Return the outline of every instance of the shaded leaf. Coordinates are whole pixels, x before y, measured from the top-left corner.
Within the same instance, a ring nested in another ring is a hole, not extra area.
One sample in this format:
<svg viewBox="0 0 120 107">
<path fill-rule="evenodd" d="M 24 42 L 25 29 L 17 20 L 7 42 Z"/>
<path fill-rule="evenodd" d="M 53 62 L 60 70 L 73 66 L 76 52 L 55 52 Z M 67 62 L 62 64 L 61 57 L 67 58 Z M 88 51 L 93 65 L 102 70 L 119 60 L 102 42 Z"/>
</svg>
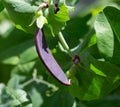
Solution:
<svg viewBox="0 0 120 107">
<path fill-rule="evenodd" d="M 107 62 L 99 61 L 92 57 L 89 53 L 85 52 L 84 54 L 84 51 L 81 55 L 81 66 L 80 66 L 76 69 L 77 71 L 76 77 L 78 80 L 78 84 L 73 83 L 70 87 L 70 92 L 71 92 L 73 96 L 77 97 L 81 100 L 92 100 L 100 98 L 106 95 L 112 91 L 117 87 L 120 85 L 120 68 L 114 65 Z M 76 91 L 73 90 L 75 89 Z"/>
<path fill-rule="evenodd" d="M 4 7 L 1 1 L 0 2 L 0 13 L 4 8 Z"/>
<path fill-rule="evenodd" d="M 120 10 L 114 7 L 109 6 L 107 7 L 103 10 L 103 11 L 108 20 L 110 24 L 112 29 L 113 29 L 115 35 L 114 39 L 115 37 L 114 42 L 114 51 L 113 56 L 111 60 L 111 62 L 116 64 L 120 64 L 120 26 L 119 28 L 120 24 L 119 20 L 120 16 Z"/>
<path fill-rule="evenodd" d="M 20 44 L 21 45 L 14 46 L 6 50 L 1 53 L 0 54 L 0 58 L 1 62 L 8 64 L 17 65 L 15 64 L 22 63 L 26 63 L 24 62 L 32 60 L 36 58 L 37 58 L 37 53 L 36 55 L 35 47 L 31 45 L 33 45 L 33 41 L 28 41 L 28 42 Z"/>
<path fill-rule="evenodd" d="M 73 107 L 74 102 L 74 98 L 66 91 L 67 92 L 63 91 L 59 91 L 55 93 L 53 93 L 55 94 L 49 97 L 45 100 L 46 104 L 45 102 L 41 107 L 54 107 L 52 106 L 61 107 Z M 68 104 L 68 102 L 69 102 L 69 103 Z"/>
<path fill-rule="evenodd" d="M 65 39 L 67 42 L 70 48 L 74 48 L 76 45 L 80 43 L 80 39 L 81 39 L 87 34 L 89 30 L 89 26 L 87 26 L 87 23 L 91 16 L 90 14 L 84 17 L 77 17 L 73 18 L 69 21 L 67 22 L 67 26 L 66 26 L 64 31 L 63 29 L 63 32 Z"/>
<path fill-rule="evenodd" d="M 15 29 L 12 30 L 14 31 L 9 32 L 9 36 L 7 37 L 1 37 L 0 40 L 0 62 L 5 63 L 3 64 L 8 64 L 15 65 L 20 63 L 24 63 L 34 59 L 37 58 L 36 49 L 35 51 L 34 42 L 32 39 L 32 35 L 28 34 L 26 34 L 23 32 L 19 30 Z"/>
<path fill-rule="evenodd" d="M 105 15 L 108 20 L 109 24 L 110 22 L 111 28 L 112 28 L 114 32 L 117 37 L 117 38 L 119 41 L 120 43 L 120 26 L 119 28 L 120 24 L 120 20 L 119 22 L 120 16 L 120 9 L 118 9 L 114 7 L 109 6 L 107 7 L 103 10 L 103 11 Z"/>
</svg>

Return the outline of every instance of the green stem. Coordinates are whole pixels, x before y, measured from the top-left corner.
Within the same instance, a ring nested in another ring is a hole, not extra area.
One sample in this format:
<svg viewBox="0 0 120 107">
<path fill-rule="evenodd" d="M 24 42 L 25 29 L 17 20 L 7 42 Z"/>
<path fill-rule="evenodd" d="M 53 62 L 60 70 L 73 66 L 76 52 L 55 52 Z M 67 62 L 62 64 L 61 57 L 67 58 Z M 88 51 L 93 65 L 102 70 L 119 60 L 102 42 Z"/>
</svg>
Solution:
<svg viewBox="0 0 120 107">
<path fill-rule="evenodd" d="M 32 78 L 26 82 L 21 85 L 20 88 L 23 88 L 29 85 L 34 82 L 38 83 L 42 83 L 42 84 L 46 85 L 51 88 L 55 91 L 59 90 L 57 89 L 59 88 L 54 85 L 49 83 L 50 82 L 44 81 L 42 77 L 38 77 L 37 75 L 37 71 L 38 70 L 34 69 L 33 76 L 33 78 Z"/>
<path fill-rule="evenodd" d="M 59 31 L 58 36 L 63 47 L 68 53 L 72 58 L 73 55 L 70 49 L 63 36 L 61 32 L 60 33 Z"/>
</svg>

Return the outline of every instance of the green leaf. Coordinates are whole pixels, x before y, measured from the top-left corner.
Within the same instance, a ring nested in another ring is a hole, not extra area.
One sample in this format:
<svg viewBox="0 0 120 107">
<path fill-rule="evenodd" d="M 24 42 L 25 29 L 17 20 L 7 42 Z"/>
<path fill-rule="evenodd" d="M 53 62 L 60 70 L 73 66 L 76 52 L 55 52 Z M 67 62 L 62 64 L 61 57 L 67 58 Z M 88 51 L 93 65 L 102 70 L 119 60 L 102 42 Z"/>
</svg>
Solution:
<svg viewBox="0 0 120 107">
<path fill-rule="evenodd" d="M 67 22 L 67 26 L 65 26 L 65 30 L 63 30 L 63 32 L 65 39 L 67 42 L 70 48 L 73 48 L 80 43 L 80 39 L 81 39 L 87 34 L 89 30 L 89 25 L 88 27 L 87 23 L 91 16 L 89 13 L 89 15 L 82 17 L 77 17 L 73 18 L 69 21 Z"/>
<path fill-rule="evenodd" d="M 16 25 L 16 27 L 20 29 L 33 34 L 35 31 L 35 24 L 34 24 L 31 26 L 30 26 L 34 19 L 35 14 L 36 10 L 37 12 L 38 6 L 35 5 L 42 2 L 41 0 L 41 2 L 37 0 L 37 1 L 34 2 L 30 1 L 29 2 L 25 0 L 16 0 L 18 1 L 14 0 L 4 0 L 3 3 L 9 14 L 11 18 Z M 65 25 L 66 21 L 68 21 L 69 20 L 68 9 L 66 5 L 62 4 L 60 7 L 60 11 L 58 11 L 56 15 L 54 12 L 55 7 L 52 5 L 49 6 L 49 11 L 46 16 L 46 17 L 48 21 L 48 25 L 49 23 L 48 28 L 49 30 L 53 30 L 54 31 L 50 31 L 55 33 L 53 34 L 58 34 L 58 33 Z M 37 21 L 37 25 L 41 28 L 43 25 L 44 19 L 41 15 L 41 17 L 39 17 Z M 52 26 L 52 28 L 50 29 L 49 26 Z"/>
<path fill-rule="evenodd" d="M 16 11 L 16 12 L 20 12 L 20 13 L 32 13 L 35 12 L 37 10 L 37 6 L 34 5 L 31 5 L 32 4 L 32 1 L 31 2 L 26 2 L 26 0 L 17 0 L 17 1 L 16 0 L 4 0 L 4 2 L 3 3 L 5 4 L 5 7 L 6 5 L 11 5 L 14 8 L 14 11 Z M 30 3 L 31 3 L 31 4 Z"/>
<path fill-rule="evenodd" d="M 47 102 L 46 101 L 47 97 L 50 97 L 46 95 L 47 91 L 51 91 L 51 88 L 50 88 L 46 85 L 43 83 L 44 84 L 40 83 L 33 82 L 33 83 L 26 86 L 25 88 L 26 92 L 28 92 L 30 96 L 33 106 L 34 107 L 44 107 L 43 104 Z M 35 100 L 38 99 L 40 100 Z"/>
<path fill-rule="evenodd" d="M 67 6 L 63 4 L 63 5 L 60 6 L 60 10 L 56 13 L 58 14 L 55 14 L 55 20 L 59 21 L 60 22 L 65 22 L 69 20 L 70 19 L 69 16 L 68 10 Z M 63 16 L 64 16 L 64 17 L 63 18 Z"/>
<path fill-rule="evenodd" d="M 105 13 L 99 13 L 96 18 L 94 25 L 96 33 L 97 38 L 97 42 L 98 48 L 100 52 L 104 57 L 105 58 L 109 59 L 110 58 L 113 56 L 114 46 L 114 35 L 111 27 L 105 15 L 103 14 Z"/>
<path fill-rule="evenodd" d="M 1 83 L 0 84 L 0 107 L 8 107 L 10 104 L 12 99 L 10 98 L 6 91 L 6 87 L 5 84 Z M 8 100 L 9 100 L 9 101 L 8 102 Z"/>
<path fill-rule="evenodd" d="M 118 8 L 107 6 L 109 7 L 106 7 L 103 11 L 109 22 L 114 32 L 117 37 L 117 38 L 119 41 L 120 43 L 120 26 L 119 28 L 120 24 L 120 20 L 119 22 L 120 16 L 120 9 L 116 9 Z"/>
<path fill-rule="evenodd" d="M 32 105 L 27 97 L 27 93 L 24 91 L 19 89 L 15 90 L 11 89 L 7 87 L 7 93 L 14 99 L 11 105 L 12 107 L 20 105 L 19 106 L 29 107 L 32 107 Z M 28 104 L 25 104 L 26 103 Z"/>
<path fill-rule="evenodd" d="M 4 7 L 2 3 L 1 2 L 0 0 L 0 13 L 4 8 Z"/>
<path fill-rule="evenodd" d="M 100 99 L 93 101 L 87 102 L 84 104 L 88 107 L 118 107 L 119 105 L 120 99 L 120 95 L 118 94 L 114 94 L 114 93 L 110 95 L 108 95 L 108 96 L 101 99 Z M 81 103 L 81 105 L 82 105 L 82 104 Z"/>
<path fill-rule="evenodd" d="M 92 64 L 91 63 L 90 68 L 95 74 L 102 76 L 107 77 L 107 75 L 97 68 Z"/>
<path fill-rule="evenodd" d="M 10 77 L 10 73 L 12 72 L 10 72 L 13 67 L 12 65 L 8 65 L 2 64 L 0 62 L 0 74 L 1 76 L 0 81 L 6 83 L 7 83 Z"/>
<path fill-rule="evenodd" d="M 19 31 L 21 30 L 14 29 L 14 30 L 10 32 L 9 36 L 5 38 L 0 38 L 0 52 L 1 50 L 0 57 L 0 62 L 4 63 L 5 64 L 9 64 L 14 65 L 22 63 L 25 63 L 30 61 L 38 57 L 36 51 L 35 47 L 34 46 L 34 41 L 31 39 L 34 39 L 30 36 L 32 35 L 28 35 L 23 32 Z"/>
<path fill-rule="evenodd" d="M 11 77 L 8 82 L 7 85 L 7 87 L 15 89 L 22 88 L 24 88 L 22 84 L 20 84 L 26 81 L 26 79 L 31 79 L 32 77 L 33 70 L 35 65 L 35 62 L 28 62 L 30 63 L 20 64 L 14 67 L 11 71 Z"/>
<path fill-rule="evenodd" d="M 89 47 L 96 44 L 97 40 L 96 42 L 96 36 L 97 35 L 93 34 L 90 39 L 88 44 L 88 48 Z"/>
<path fill-rule="evenodd" d="M 3 2 L 4 6 L 7 10 L 10 16 L 13 21 L 17 26 L 18 28 L 23 30 L 25 31 L 33 34 L 35 30 L 35 25 L 31 26 L 29 26 L 32 21 L 33 18 L 35 14 L 33 13 L 37 10 L 37 6 L 35 6 L 35 4 L 31 2 L 26 2 L 26 0 L 16 0 L 18 1 L 14 0 L 4 0 Z"/>
<path fill-rule="evenodd" d="M 113 30 L 115 35 L 114 46 L 114 51 L 113 56 L 111 60 L 112 63 L 119 64 L 120 62 L 120 26 L 119 28 L 120 22 L 119 23 L 120 14 L 120 10 L 114 7 L 111 7 L 109 6 L 105 8 L 104 11 L 103 11 L 107 18 Z"/>
<path fill-rule="evenodd" d="M 92 100 L 100 98 L 106 95 L 112 91 L 117 87 L 120 85 L 120 68 L 113 64 L 111 64 L 107 62 L 99 61 L 97 60 L 93 57 L 86 51 L 86 52 L 81 53 L 81 66 L 79 66 L 76 70 L 77 72 L 76 77 L 78 81 L 78 83 L 77 84 L 73 82 L 74 83 L 70 86 L 70 90 L 71 94 L 75 97 L 77 97 L 81 100 Z M 72 80 L 71 81 L 72 83 Z"/>
<path fill-rule="evenodd" d="M 35 107 L 39 107 L 43 104 L 44 100 L 42 97 L 42 96 L 40 92 L 38 92 L 37 88 L 32 87 L 30 94 L 30 95 L 32 102 L 33 106 Z M 37 100 L 35 99 L 39 99 L 39 101 Z"/>
<path fill-rule="evenodd" d="M 113 56 L 111 60 L 111 63 L 118 64 L 120 64 L 120 43 L 117 38 L 118 37 L 115 37 L 114 46 L 114 51 Z"/>
<path fill-rule="evenodd" d="M 32 76 L 33 71 L 35 63 L 35 61 L 30 61 L 32 62 L 23 63 L 25 64 L 20 64 L 16 66 L 12 69 L 11 76 L 15 77 L 13 76 L 16 75 L 16 74 L 20 76 L 20 74 L 28 75 L 26 76 L 31 75 Z M 42 68 L 42 67 L 41 66 L 41 68 Z M 22 76 L 23 75 L 21 75 L 21 76 Z"/>
<path fill-rule="evenodd" d="M 45 107 L 55 107 L 53 106 L 60 107 L 73 107 L 74 102 L 74 98 L 66 91 L 59 91 L 55 93 L 54 94 L 54 95 L 50 97 L 49 97 L 44 101 L 47 102 L 42 105 Z M 69 103 L 68 104 L 68 102 L 69 102 Z"/>
<path fill-rule="evenodd" d="M 58 34 L 59 32 L 60 31 L 65 27 L 66 23 L 67 20 L 68 22 L 69 18 L 68 10 L 66 6 L 66 4 L 65 6 L 64 4 L 60 6 L 60 9 L 55 15 L 54 10 L 55 8 L 52 4 L 49 8 L 49 13 L 47 17 L 48 23 L 48 28 L 53 31 L 50 31 L 54 33 L 52 34 Z M 50 25 L 52 28 L 49 28 Z"/>
</svg>

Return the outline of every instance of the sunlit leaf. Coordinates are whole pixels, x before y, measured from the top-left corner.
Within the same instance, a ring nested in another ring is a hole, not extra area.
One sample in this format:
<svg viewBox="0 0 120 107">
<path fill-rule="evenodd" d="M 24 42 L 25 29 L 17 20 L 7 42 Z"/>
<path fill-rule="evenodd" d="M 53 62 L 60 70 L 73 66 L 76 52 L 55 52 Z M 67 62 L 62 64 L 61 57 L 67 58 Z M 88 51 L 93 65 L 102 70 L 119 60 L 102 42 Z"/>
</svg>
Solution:
<svg viewBox="0 0 120 107">
<path fill-rule="evenodd" d="M 101 54 L 106 58 L 111 58 L 113 56 L 114 46 L 114 35 L 111 27 L 105 15 L 103 14 L 105 13 L 101 13 L 97 15 L 94 25 L 96 32 L 97 42 L 98 48 Z"/>
</svg>

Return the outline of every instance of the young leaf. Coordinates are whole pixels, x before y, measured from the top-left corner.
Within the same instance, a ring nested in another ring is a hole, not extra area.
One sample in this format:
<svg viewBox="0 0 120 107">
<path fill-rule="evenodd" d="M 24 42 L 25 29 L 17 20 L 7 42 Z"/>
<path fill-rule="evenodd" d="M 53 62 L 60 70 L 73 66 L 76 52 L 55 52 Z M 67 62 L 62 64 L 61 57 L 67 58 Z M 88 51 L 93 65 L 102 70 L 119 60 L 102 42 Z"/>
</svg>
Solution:
<svg viewBox="0 0 120 107">
<path fill-rule="evenodd" d="M 42 15 L 38 17 L 36 23 L 37 23 L 37 27 L 41 29 L 46 22 L 47 24 L 47 19 Z"/>
<path fill-rule="evenodd" d="M 60 9 L 57 13 L 56 15 L 55 13 L 55 20 L 57 20 L 61 22 L 65 22 L 69 20 L 68 10 L 66 5 L 62 5 L 61 4 Z M 64 17 L 63 18 L 63 16 L 64 16 Z"/>
<path fill-rule="evenodd" d="M 54 33 L 54 34 L 58 34 L 62 28 L 63 29 L 65 27 L 66 23 L 69 19 L 68 9 L 66 5 L 62 4 L 64 5 L 62 5 L 58 8 L 60 8 L 59 12 L 58 10 L 56 14 L 54 10 L 55 10 L 55 8 L 52 4 L 49 8 L 49 14 L 47 15 L 48 25 L 49 26 L 53 27 L 49 29 L 53 31 L 50 31 Z"/>
<path fill-rule="evenodd" d="M 66 76 L 58 64 L 55 60 L 53 56 L 52 56 L 48 47 L 46 43 L 46 41 L 42 30 L 37 28 L 35 39 L 36 47 L 38 54 L 40 58 L 50 73 L 59 81 L 63 84 L 68 85 L 70 85 L 70 83 L 68 79 L 67 80 Z"/>
</svg>

